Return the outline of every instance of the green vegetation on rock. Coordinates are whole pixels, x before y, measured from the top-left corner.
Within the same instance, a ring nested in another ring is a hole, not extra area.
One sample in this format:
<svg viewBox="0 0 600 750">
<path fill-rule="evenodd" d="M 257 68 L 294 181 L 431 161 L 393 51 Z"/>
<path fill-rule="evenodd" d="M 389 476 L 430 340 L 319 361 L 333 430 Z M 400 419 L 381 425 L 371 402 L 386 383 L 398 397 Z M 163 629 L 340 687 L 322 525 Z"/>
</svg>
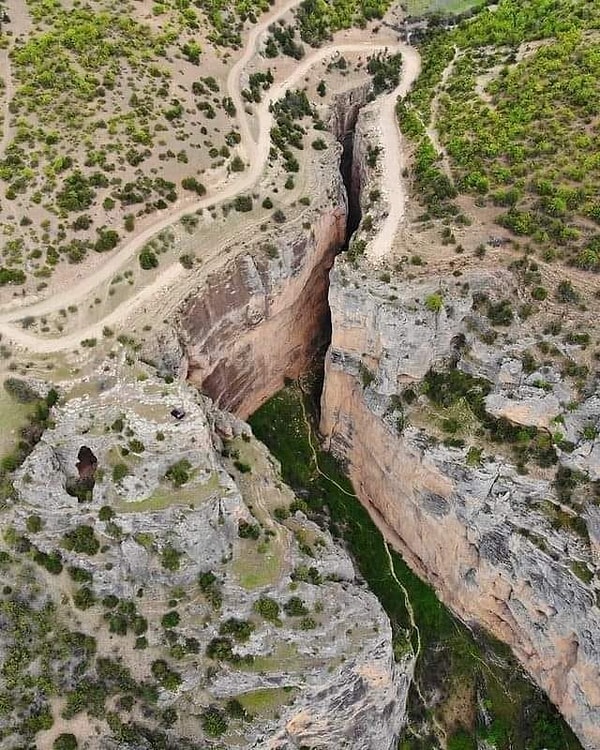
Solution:
<svg viewBox="0 0 600 750">
<path fill-rule="evenodd" d="M 482 724 L 468 716 L 477 716 L 475 709 L 461 717 L 464 727 L 446 726 L 451 742 L 469 742 L 463 747 L 471 747 L 476 738 L 493 740 L 499 750 L 526 750 L 544 747 L 563 750 L 580 750 L 580 745 L 563 720 L 539 690 L 525 677 L 506 647 L 482 633 L 472 634 L 441 604 L 430 587 L 417 578 L 398 555 L 392 552 L 395 573 L 406 588 L 421 635 L 422 649 L 416 672 L 421 691 L 426 695 L 438 695 L 436 707 L 427 709 L 422 705 L 416 691 L 411 691 L 409 698 L 409 725 L 422 731 L 427 722 L 427 713 L 433 710 L 438 721 L 443 723 L 455 691 L 467 696 L 473 707 L 479 699 L 484 700 L 491 724 Z M 382 537 L 365 509 L 353 495 L 352 487 L 333 457 L 316 448 L 320 470 L 336 482 L 339 488 L 316 472 L 297 388 L 289 387 L 272 398 L 251 417 L 250 421 L 256 436 L 264 442 L 281 463 L 283 479 L 294 488 L 301 491 L 317 521 L 328 516 L 332 532 L 345 540 L 361 573 L 386 610 L 391 621 L 398 655 L 405 653 L 410 625 L 403 594 L 392 577 Z M 431 747 L 433 741 L 416 739 L 410 731 L 400 741 L 401 750 L 425 750 Z M 409 638 L 415 648 L 414 632 Z"/>
</svg>

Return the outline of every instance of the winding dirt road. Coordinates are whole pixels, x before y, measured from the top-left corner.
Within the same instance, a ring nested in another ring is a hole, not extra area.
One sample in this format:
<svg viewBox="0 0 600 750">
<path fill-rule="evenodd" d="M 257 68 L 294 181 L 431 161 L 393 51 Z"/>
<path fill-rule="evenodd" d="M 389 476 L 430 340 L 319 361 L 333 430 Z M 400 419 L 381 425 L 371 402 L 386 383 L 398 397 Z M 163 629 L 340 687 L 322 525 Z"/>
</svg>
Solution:
<svg viewBox="0 0 600 750">
<path fill-rule="evenodd" d="M 405 167 L 404 151 L 402 147 L 402 137 L 395 109 L 398 98 L 406 96 L 420 72 L 421 66 L 420 55 L 415 48 L 402 44 L 398 49 L 402 53 L 403 59 L 401 79 L 399 85 L 383 99 L 380 112 L 380 121 L 382 137 L 382 143 L 384 147 L 383 192 L 387 197 L 388 213 L 377 235 L 367 249 L 367 256 L 374 260 L 380 260 L 389 254 L 400 223 L 405 219 L 407 194 L 405 183 L 402 177 L 402 172 Z"/>
<path fill-rule="evenodd" d="M 394 110 L 397 97 L 406 93 L 420 71 L 420 58 L 416 49 L 404 44 L 386 44 L 375 41 L 340 43 L 317 49 L 301 61 L 288 78 L 272 87 L 257 108 L 258 140 L 253 139 L 241 94 L 241 76 L 245 67 L 256 52 L 258 41 L 269 25 L 295 7 L 300 0 L 291 0 L 252 29 L 243 55 L 231 69 L 227 82 L 228 92 L 237 107 L 241 138 L 241 149 L 251 166 L 220 190 L 192 203 L 166 211 L 144 230 L 130 239 L 105 263 L 93 273 L 75 284 L 69 289 L 27 306 L 6 306 L 0 312 L 0 331 L 6 339 L 33 352 L 46 353 L 77 348 L 82 339 L 97 337 L 105 326 L 113 326 L 123 321 L 140 305 L 149 300 L 160 290 L 173 284 L 183 270 L 178 262 L 166 268 L 155 281 L 127 300 L 100 321 L 74 333 L 52 338 L 40 338 L 10 324 L 26 316 L 48 315 L 70 305 L 82 302 L 100 285 L 113 277 L 131 257 L 159 232 L 177 222 L 184 215 L 232 198 L 250 189 L 260 178 L 267 163 L 270 146 L 270 134 L 273 118 L 269 110 L 271 103 L 279 99 L 305 75 L 313 65 L 341 53 L 359 52 L 372 53 L 385 49 L 391 52 L 400 52 L 403 56 L 402 78 L 399 86 L 382 100 L 381 125 L 385 153 L 384 192 L 391 197 L 390 210 L 380 234 L 374 241 L 375 246 L 374 257 L 381 257 L 390 245 L 399 223 L 404 215 L 405 194 L 401 181 L 402 159 L 400 137 Z M 203 265 L 213 257 L 203 256 Z"/>
</svg>

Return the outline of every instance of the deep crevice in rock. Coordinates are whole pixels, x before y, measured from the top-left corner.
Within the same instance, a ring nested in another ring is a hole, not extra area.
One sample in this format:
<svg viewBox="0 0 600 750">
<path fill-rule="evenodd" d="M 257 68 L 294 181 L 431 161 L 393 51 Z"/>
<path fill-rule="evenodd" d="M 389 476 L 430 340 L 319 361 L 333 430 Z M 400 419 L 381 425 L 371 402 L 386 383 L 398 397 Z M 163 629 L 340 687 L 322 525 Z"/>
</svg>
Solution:
<svg viewBox="0 0 600 750">
<path fill-rule="evenodd" d="M 360 202 L 361 189 L 360 170 L 355 162 L 355 133 L 356 125 L 360 111 L 367 103 L 369 99 L 369 87 L 361 87 L 344 93 L 338 96 L 334 104 L 330 126 L 334 135 L 342 147 L 342 153 L 340 161 L 340 171 L 346 192 L 348 209 L 347 214 L 345 240 L 339 252 L 347 250 L 352 236 L 359 226 L 362 217 Z"/>
<path fill-rule="evenodd" d="M 345 134 L 341 142 L 343 149 L 340 164 L 340 170 L 346 191 L 348 203 L 348 210 L 346 224 L 346 233 L 345 240 L 340 252 L 347 250 L 352 236 L 357 229 L 362 218 L 360 204 L 360 183 L 358 178 L 358 174 L 354 167 L 354 123 L 352 129 Z"/>
</svg>

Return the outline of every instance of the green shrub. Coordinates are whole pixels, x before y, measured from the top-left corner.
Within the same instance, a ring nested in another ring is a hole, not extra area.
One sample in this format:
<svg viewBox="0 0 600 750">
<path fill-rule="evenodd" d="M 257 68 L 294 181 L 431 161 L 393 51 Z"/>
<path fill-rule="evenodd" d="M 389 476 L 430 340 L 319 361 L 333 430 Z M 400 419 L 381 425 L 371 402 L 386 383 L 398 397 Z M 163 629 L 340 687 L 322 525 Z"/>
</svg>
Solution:
<svg viewBox="0 0 600 750">
<path fill-rule="evenodd" d="M 26 273 L 20 269 L 8 268 L 0 266 L 0 286 L 10 285 L 8 284 L 20 285 L 24 284 L 26 280 Z"/>
<path fill-rule="evenodd" d="M 113 467 L 112 476 L 114 482 L 116 483 L 120 482 L 123 478 L 129 474 L 129 470 L 126 464 L 122 463 L 118 463 Z"/>
<path fill-rule="evenodd" d="M 214 609 L 220 609 L 222 602 L 222 596 L 218 579 L 210 570 L 199 574 L 197 579 L 199 587 L 201 591 Z"/>
<path fill-rule="evenodd" d="M 186 459 L 182 459 L 169 467 L 165 474 L 165 477 L 174 483 L 178 487 L 183 485 L 189 481 L 192 467 L 191 463 Z"/>
<path fill-rule="evenodd" d="M 186 190 L 195 192 L 197 195 L 202 196 L 206 194 L 206 189 L 195 177 L 191 176 L 182 179 L 181 183 L 183 188 Z"/>
<path fill-rule="evenodd" d="M 232 172 L 241 172 L 245 170 L 245 165 L 242 159 L 237 155 L 231 160 L 230 168 Z"/>
<path fill-rule="evenodd" d="M 162 551 L 161 556 L 161 563 L 162 567 L 170 571 L 176 571 L 180 568 L 182 553 L 177 550 L 171 545 L 167 544 Z"/>
<path fill-rule="evenodd" d="M 296 596 L 292 596 L 283 606 L 283 609 L 286 615 L 295 617 L 308 615 L 309 611 L 300 597 Z"/>
<path fill-rule="evenodd" d="M 116 514 L 112 507 L 105 505 L 100 508 L 98 515 L 99 521 L 110 521 Z"/>
<path fill-rule="evenodd" d="M 437 314 L 442 310 L 443 306 L 443 299 L 442 294 L 438 292 L 428 295 L 425 300 L 425 306 L 427 310 L 433 313 Z"/>
<path fill-rule="evenodd" d="M 49 572 L 54 575 L 59 575 L 62 571 L 63 567 L 60 553 L 56 551 L 49 555 L 38 550 L 34 554 L 34 561 L 38 564 L 43 567 Z"/>
<path fill-rule="evenodd" d="M 477 743 L 475 738 L 469 733 L 462 729 L 460 729 L 449 738 L 447 744 L 448 750 L 477 750 Z"/>
<path fill-rule="evenodd" d="M 194 267 L 195 259 L 194 255 L 188 253 L 184 253 L 179 257 L 179 261 L 185 270 L 190 270 Z"/>
<path fill-rule="evenodd" d="M 119 242 L 119 233 L 113 230 L 103 228 L 97 230 L 98 238 L 94 245 L 94 250 L 100 253 L 109 251 L 115 248 Z"/>
<path fill-rule="evenodd" d="M 175 691 L 180 685 L 182 681 L 181 677 L 178 673 L 171 669 L 165 660 L 160 659 L 153 662 L 151 666 L 151 673 L 164 689 L 171 691 Z"/>
<path fill-rule="evenodd" d="M 82 524 L 69 531 L 63 536 L 62 541 L 64 547 L 69 550 L 84 554 L 93 555 L 97 554 L 100 548 L 100 544 L 91 526 Z"/>
<path fill-rule="evenodd" d="M 87 583 L 93 581 L 93 574 L 83 569 L 76 566 L 70 566 L 68 569 L 68 573 L 71 578 L 74 582 L 81 583 Z"/>
<path fill-rule="evenodd" d="M 32 514 L 27 517 L 26 522 L 26 528 L 28 532 L 33 533 L 37 533 L 42 530 L 43 523 L 41 517 L 38 515 Z"/>
<path fill-rule="evenodd" d="M 274 623 L 279 624 L 281 623 L 279 616 L 280 614 L 280 608 L 278 603 L 272 598 L 266 596 L 262 596 L 254 603 L 253 607 L 254 611 L 260 615 L 265 619 Z"/>
<path fill-rule="evenodd" d="M 219 630 L 220 635 L 232 635 L 238 642 L 244 642 L 248 640 L 254 630 L 254 626 L 250 621 L 234 618 L 230 618 L 221 623 Z"/>
<path fill-rule="evenodd" d="M 228 723 L 224 713 L 215 706 L 211 706 L 203 712 L 201 717 L 203 731 L 210 737 L 218 737 L 224 734 L 228 728 Z"/>
<path fill-rule="evenodd" d="M 167 629 L 176 627 L 180 621 L 180 617 L 179 613 L 175 610 L 171 610 L 164 615 L 161 620 L 161 624 L 163 628 Z"/>
<path fill-rule="evenodd" d="M 78 742 L 76 736 L 70 733 L 62 733 L 56 737 L 53 743 L 53 750 L 77 750 L 78 746 Z"/>
<path fill-rule="evenodd" d="M 581 300 L 580 295 L 573 286 L 570 280 L 562 280 L 558 285 L 556 291 L 556 297 L 559 302 L 576 304 Z"/>
<path fill-rule="evenodd" d="M 250 212 L 253 207 L 253 202 L 251 196 L 247 196 L 239 195 L 234 200 L 233 204 L 236 211 L 241 212 Z"/>
<path fill-rule="evenodd" d="M 93 592 L 88 586 L 83 586 L 74 593 L 73 600 L 74 604 L 78 609 L 85 610 L 93 606 L 96 600 Z"/>
<path fill-rule="evenodd" d="M 229 699 L 225 705 L 225 710 L 228 715 L 233 719 L 238 719 L 247 720 L 251 718 L 238 699 L 233 698 Z"/>
<path fill-rule="evenodd" d="M 9 377 L 4 380 L 3 386 L 7 393 L 18 403 L 25 404 L 33 403 L 39 400 L 37 393 L 32 389 L 26 381 L 13 377 Z"/>
<path fill-rule="evenodd" d="M 509 326 L 512 322 L 514 318 L 510 301 L 508 300 L 503 300 L 497 303 L 488 303 L 487 316 L 493 325 L 502 326 Z"/>
<path fill-rule="evenodd" d="M 144 270 L 150 270 L 158 267 L 159 263 L 157 256 L 154 252 L 150 247 L 147 246 L 140 251 L 139 260 L 140 267 Z"/>
<path fill-rule="evenodd" d="M 131 439 L 128 444 L 129 449 L 132 453 L 139 454 L 145 451 L 145 447 L 142 441 L 136 438 Z"/>
<path fill-rule="evenodd" d="M 241 538 L 252 539 L 257 540 L 260 535 L 260 526 L 255 523 L 250 523 L 242 519 L 238 523 L 238 536 Z"/>
</svg>

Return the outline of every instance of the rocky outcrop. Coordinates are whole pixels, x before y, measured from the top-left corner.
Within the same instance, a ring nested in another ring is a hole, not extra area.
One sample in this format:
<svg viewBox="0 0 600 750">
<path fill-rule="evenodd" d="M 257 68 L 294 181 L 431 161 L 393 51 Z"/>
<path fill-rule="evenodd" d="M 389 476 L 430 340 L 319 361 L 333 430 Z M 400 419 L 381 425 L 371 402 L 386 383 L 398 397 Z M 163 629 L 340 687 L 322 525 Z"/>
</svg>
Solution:
<svg viewBox="0 0 600 750">
<path fill-rule="evenodd" d="M 289 222 L 281 231 L 266 235 L 243 255 L 238 257 L 209 278 L 206 286 L 191 295 L 180 316 L 180 327 L 188 360 L 188 379 L 223 407 L 245 418 L 284 385 L 285 378 L 296 378 L 309 369 L 317 351 L 327 343 L 329 324 L 327 297 L 328 277 L 335 255 L 344 241 L 347 210 L 346 198 L 337 162 L 340 149 L 332 143 L 318 180 L 323 192 L 298 219 Z"/>
<path fill-rule="evenodd" d="M 555 467 L 518 473 L 509 447 L 480 441 L 476 423 L 470 432 L 464 423 L 474 417 L 462 404 L 460 415 L 432 409 L 426 395 L 419 396 L 419 386 L 430 368 L 453 369 L 489 380 L 491 391 L 484 401 L 489 412 L 514 423 L 561 431 L 554 439 L 561 464 L 581 471 L 593 480 L 598 443 L 594 430 L 582 433 L 583 425 L 599 422 L 598 395 L 582 399 L 577 409 L 574 385 L 548 365 L 525 373 L 523 353 L 537 338 L 515 323 L 504 333 L 490 334 L 491 325 L 474 302 L 483 292 L 498 300 L 515 284 L 506 272 L 464 274 L 459 280 L 449 277 L 408 281 L 396 278 L 388 284 L 365 277 L 366 267 L 355 269 L 340 255 L 331 276 L 332 343 L 326 359 L 321 428 L 328 446 L 345 461 L 359 497 L 390 530 L 406 561 L 435 587 L 441 599 L 466 621 L 478 623 L 510 645 L 521 662 L 559 708 L 588 750 L 600 748 L 600 611 L 598 607 L 597 508 L 583 500 L 572 508 L 555 490 Z M 464 441 L 445 441 L 441 425 L 453 415 Z M 444 300 L 438 313 L 427 309 L 425 300 L 435 293 Z"/>
<path fill-rule="evenodd" d="M 47 582 L 47 598 L 60 604 L 70 627 L 96 636 L 99 659 L 109 657 L 139 679 L 154 679 L 157 662 L 178 673 L 179 680 L 158 690 L 158 707 L 134 718 L 151 729 L 158 716 L 184 717 L 168 729 L 168 747 L 188 747 L 190 741 L 214 748 L 204 715 L 225 716 L 222 709 L 232 698 L 241 703 L 217 746 L 293 750 L 306 746 L 363 750 L 392 750 L 404 721 L 405 703 L 413 667 L 411 655 L 395 662 L 390 623 L 375 596 L 358 580 L 350 558 L 327 533 L 306 518 L 301 511 L 280 512 L 296 499 L 282 483 L 277 465 L 244 423 L 218 409 L 185 384 L 157 382 L 149 368 L 138 381 L 127 378 L 126 368 L 112 359 L 102 363 L 100 393 L 93 375 L 78 391 L 89 390 L 54 410 L 54 424 L 15 475 L 16 504 L 4 513 L 4 523 L 23 550 L 34 548 L 39 560 L 58 555 L 66 569 L 79 571 L 72 582 L 65 573 Z M 65 481 L 77 455 L 82 433 L 99 464 L 92 496 L 83 502 L 65 492 Z M 61 728 L 98 747 L 147 746 L 143 743 L 117 744 L 114 719 L 109 727 L 97 712 L 88 722 L 61 720 Z M 120 629 L 129 617 L 143 635 L 143 647 Z M 50 747 L 57 728 L 40 733 L 37 746 Z M 179 423 L 169 415 L 174 403 L 187 414 Z M 8 648 L 9 633 L 2 633 L 0 649 Z M 87 588 L 84 605 L 71 603 Z M 74 689 L 67 674 L 63 691 Z M 239 716 L 244 705 L 253 718 Z"/>
</svg>

